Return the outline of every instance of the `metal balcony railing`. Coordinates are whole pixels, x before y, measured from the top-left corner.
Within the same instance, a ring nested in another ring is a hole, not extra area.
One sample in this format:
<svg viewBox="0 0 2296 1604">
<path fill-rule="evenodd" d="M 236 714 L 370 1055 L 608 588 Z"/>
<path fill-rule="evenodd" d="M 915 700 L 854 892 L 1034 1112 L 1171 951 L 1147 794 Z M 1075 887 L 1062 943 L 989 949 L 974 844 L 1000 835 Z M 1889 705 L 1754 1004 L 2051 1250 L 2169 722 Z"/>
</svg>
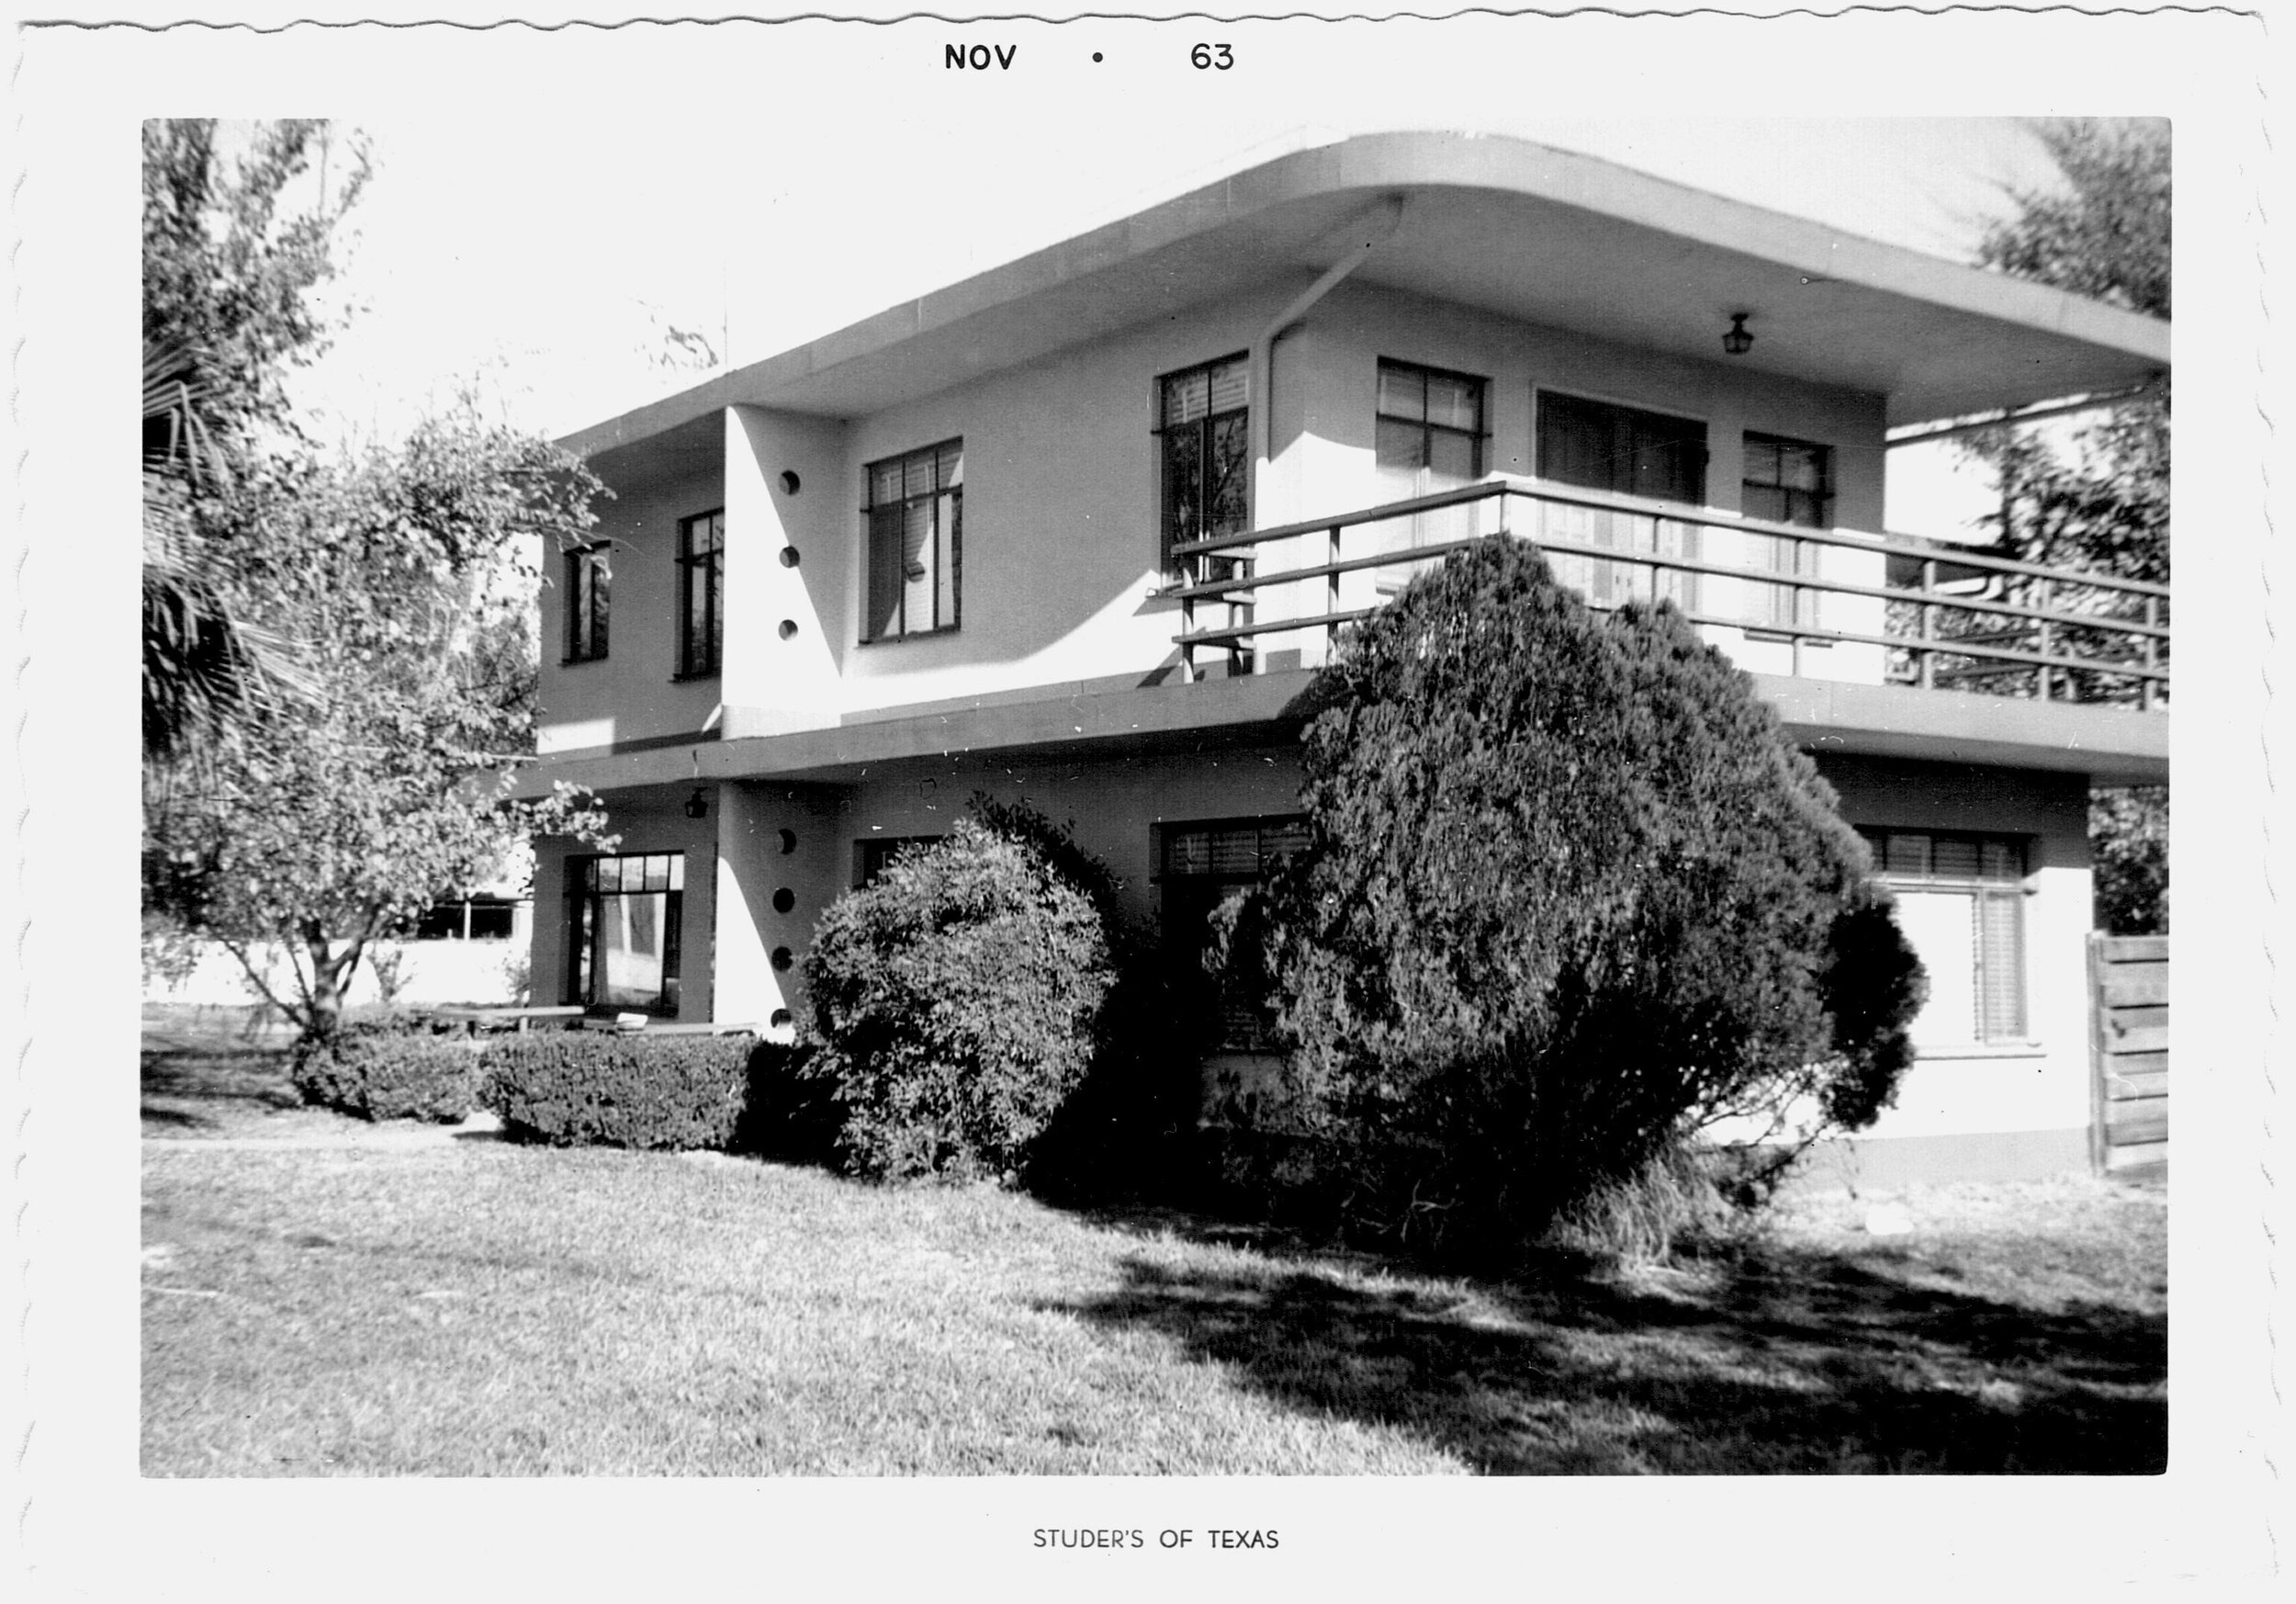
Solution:
<svg viewBox="0 0 2296 1604">
<path fill-rule="evenodd" d="M 1846 679 L 2053 700 L 2165 706 L 2169 685 L 2167 585 L 2032 564 L 1915 540 L 1726 516 L 1635 497 L 1496 477 L 1474 484 L 1321 519 L 1175 545 L 1191 577 L 1167 593 L 1182 601 L 1181 678 L 1201 678 L 1200 652 L 1224 652 L 1230 674 L 1266 666 L 1272 638 L 1298 643 L 1303 664 L 1325 658 L 1345 627 L 1370 615 L 1419 568 L 1498 535 L 1535 541 L 1564 581 L 1602 609 L 1634 600 L 1670 600 L 1742 665 Z M 1199 616 L 1209 606 L 1221 615 L 1209 625 Z"/>
</svg>

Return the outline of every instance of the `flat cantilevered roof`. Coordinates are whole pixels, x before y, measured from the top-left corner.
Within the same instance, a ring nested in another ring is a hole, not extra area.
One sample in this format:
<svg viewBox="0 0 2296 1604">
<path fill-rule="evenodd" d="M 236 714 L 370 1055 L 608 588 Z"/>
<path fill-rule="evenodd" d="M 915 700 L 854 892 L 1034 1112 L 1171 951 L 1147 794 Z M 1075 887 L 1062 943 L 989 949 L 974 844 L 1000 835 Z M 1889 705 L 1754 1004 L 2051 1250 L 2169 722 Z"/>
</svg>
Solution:
<svg viewBox="0 0 2296 1604">
<path fill-rule="evenodd" d="M 1626 344 L 1716 362 L 1732 313 L 1746 312 L 1755 345 L 1739 362 L 1750 368 L 1885 397 L 1888 424 L 1901 426 L 2151 382 L 2170 367 L 2167 322 L 1518 139 L 1454 132 L 1367 134 L 1287 154 L 569 436 L 564 444 L 585 455 L 647 438 L 737 402 L 828 416 L 856 416 L 1258 286 L 1322 271 L 1363 244 L 1356 223 L 1399 197 L 1401 220 L 1367 256 L 1357 278 Z"/>
</svg>

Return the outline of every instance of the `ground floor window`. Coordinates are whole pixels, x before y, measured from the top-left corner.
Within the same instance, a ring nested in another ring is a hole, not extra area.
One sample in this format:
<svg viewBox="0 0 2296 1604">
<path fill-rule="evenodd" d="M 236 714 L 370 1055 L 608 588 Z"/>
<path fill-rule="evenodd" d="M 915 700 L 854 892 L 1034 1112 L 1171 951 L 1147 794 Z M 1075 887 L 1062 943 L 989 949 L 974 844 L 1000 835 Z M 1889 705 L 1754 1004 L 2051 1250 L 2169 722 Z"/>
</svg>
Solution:
<svg viewBox="0 0 2296 1604">
<path fill-rule="evenodd" d="M 683 854 L 675 853 L 594 857 L 574 860 L 569 865 L 569 922 L 573 936 L 572 1000 L 583 1004 L 673 1015 L 679 1007 Z"/>
<path fill-rule="evenodd" d="M 1309 834 L 1305 819 L 1296 816 L 1168 824 L 1159 828 L 1156 855 L 1161 931 L 1166 958 L 1176 979 L 1184 987 L 1219 985 L 1203 968 L 1211 913 L 1232 891 L 1260 883 L 1286 855 L 1305 847 Z M 1266 1047 L 1264 1030 L 1246 999 L 1219 987 L 1220 1045 L 1226 1050 L 1247 1051 Z"/>
<path fill-rule="evenodd" d="M 1916 1044 L 1930 1047 L 2023 1042 L 2029 1039 L 2024 955 L 2024 909 L 2028 871 L 2027 843 L 2021 838 L 1933 831 L 1868 830 L 1863 831 L 1896 901 L 1898 924 L 1928 971 L 1930 993 L 1912 1032 Z"/>
<path fill-rule="evenodd" d="M 938 843 L 943 838 L 937 835 L 863 838 L 855 842 L 853 884 L 857 888 L 872 885 L 895 859 L 913 848 Z"/>
<path fill-rule="evenodd" d="M 514 935 L 517 904 L 513 899 L 482 895 L 462 899 L 437 902 L 418 917 L 413 937 L 418 940 L 471 939 L 510 939 Z"/>
</svg>

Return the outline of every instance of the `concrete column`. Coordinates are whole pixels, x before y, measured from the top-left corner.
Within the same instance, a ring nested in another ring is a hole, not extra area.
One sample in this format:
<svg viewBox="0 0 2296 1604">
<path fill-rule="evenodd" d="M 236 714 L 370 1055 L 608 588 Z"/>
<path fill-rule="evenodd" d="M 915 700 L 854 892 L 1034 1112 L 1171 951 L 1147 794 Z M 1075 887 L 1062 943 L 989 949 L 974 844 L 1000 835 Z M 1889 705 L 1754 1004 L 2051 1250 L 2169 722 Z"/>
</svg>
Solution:
<svg viewBox="0 0 2296 1604">
<path fill-rule="evenodd" d="M 722 685 L 724 734 L 729 738 L 834 725 L 840 706 L 839 662 L 853 632 L 846 577 L 852 543 L 857 538 L 859 493 L 844 462 L 844 427 L 836 422 L 736 404 L 726 412 L 726 628 Z"/>
<path fill-rule="evenodd" d="M 789 1038 L 804 1011 L 800 966 L 816 923 L 827 906 L 844 889 L 850 872 L 838 811 L 839 793 L 831 787 L 733 783 L 719 786 L 715 961 L 714 1019 L 720 1022 L 755 1022 L 781 1040 Z"/>
</svg>

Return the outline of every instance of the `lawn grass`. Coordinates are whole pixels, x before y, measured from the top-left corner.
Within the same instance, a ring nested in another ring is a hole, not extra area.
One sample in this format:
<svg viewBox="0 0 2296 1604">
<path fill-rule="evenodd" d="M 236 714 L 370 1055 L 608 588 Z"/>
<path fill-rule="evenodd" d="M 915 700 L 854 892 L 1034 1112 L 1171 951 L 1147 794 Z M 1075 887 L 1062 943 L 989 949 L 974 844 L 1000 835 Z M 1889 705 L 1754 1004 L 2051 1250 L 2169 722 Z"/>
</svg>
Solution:
<svg viewBox="0 0 2296 1604">
<path fill-rule="evenodd" d="M 2166 1462 L 2165 1195 L 2095 1183 L 1941 1190 L 1907 1196 L 1908 1235 L 1867 1236 L 1861 1203 L 1817 1195 L 1784 1205 L 1769 1236 L 1743 1255 L 1620 1279 L 1559 1266 L 1508 1282 L 1450 1278 L 1173 1213 L 1075 1214 L 998 1190 L 888 1190 L 748 1159 L 538 1149 L 276 1108 L 262 1090 L 277 1056 L 226 1051 L 197 1066 L 182 1048 L 146 1059 L 142 1463 L 147 1474 L 1339 1474 L 2155 1471 Z"/>
</svg>

